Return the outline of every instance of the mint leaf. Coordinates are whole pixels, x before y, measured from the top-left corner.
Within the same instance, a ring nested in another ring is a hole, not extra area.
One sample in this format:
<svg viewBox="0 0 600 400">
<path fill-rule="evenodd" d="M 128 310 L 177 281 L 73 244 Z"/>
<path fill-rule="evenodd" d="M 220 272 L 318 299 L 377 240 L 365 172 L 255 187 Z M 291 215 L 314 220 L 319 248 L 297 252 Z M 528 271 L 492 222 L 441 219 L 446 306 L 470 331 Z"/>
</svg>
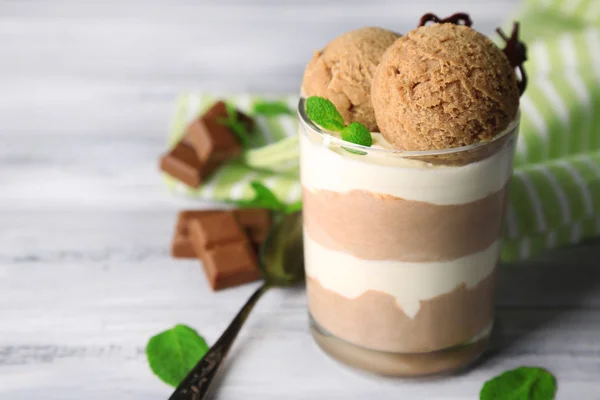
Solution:
<svg viewBox="0 0 600 400">
<path fill-rule="evenodd" d="M 288 214 L 289 214 L 302 210 L 302 202 L 301 200 L 294 203 L 290 204 L 285 207 L 285 213 Z"/>
<path fill-rule="evenodd" d="M 217 122 L 229 128 L 234 134 L 243 147 L 247 147 L 251 142 L 250 138 L 245 125 L 240 121 L 233 120 L 226 118 L 218 118 Z"/>
<path fill-rule="evenodd" d="M 353 122 L 342 130 L 341 134 L 341 138 L 346 141 L 365 146 L 370 147 L 372 144 L 372 137 L 370 131 L 362 124 L 357 122 Z M 349 152 L 354 154 L 363 155 L 367 154 L 366 152 L 345 147 L 342 146 L 343 149 Z"/>
<path fill-rule="evenodd" d="M 236 136 L 238 140 L 242 145 L 243 147 L 247 147 L 253 144 L 250 134 L 246 126 L 239 117 L 238 109 L 232 104 L 228 102 L 225 102 L 225 105 L 227 113 L 227 118 L 218 118 L 217 122 L 229 128 Z"/>
<path fill-rule="evenodd" d="M 306 101 L 306 113 L 309 119 L 324 128 L 332 131 L 339 132 L 344 128 L 345 124 L 341 115 L 331 101 L 322 97 L 316 96 L 311 96 Z"/>
<path fill-rule="evenodd" d="M 239 207 L 246 208 L 264 208 L 287 214 L 293 213 L 302 209 L 302 200 L 291 204 L 287 204 L 279 200 L 277 196 L 265 185 L 258 181 L 252 181 L 250 185 L 254 192 L 254 197 L 250 200 L 241 200 L 231 201 Z"/>
<path fill-rule="evenodd" d="M 281 115 L 289 115 L 293 116 L 294 112 L 287 106 L 287 104 L 281 101 L 271 101 L 273 102 L 265 101 L 258 101 L 253 104 L 253 108 L 252 112 L 257 115 L 262 115 L 268 117 L 276 116 Z"/>
<path fill-rule="evenodd" d="M 280 201 L 274 193 L 267 187 L 259 181 L 252 181 L 250 185 L 254 192 L 254 197 L 250 200 L 244 200 L 234 201 L 235 204 L 241 207 L 250 208 L 265 208 L 277 211 L 282 211 L 285 209 L 286 205 Z"/>
<path fill-rule="evenodd" d="M 480 393 L 480 400 L 553 400 L 556 392 L 556 381 L 553 375 L 545 369 L 536 367 L 522 367 L 505 372 L 485 383 Z"/>
<path fill-rule="evenodd" d="M 160 333 L 152 337 L 149 341 L 146 347 L 146 354 L 151 369 L 161 380 L 170 385 L 176 387 L 185 378 L 188 373 L 205 354 L 209 348 L 204 339 L 193 329 L 184 325 L 179 324 L 172 328 Z"/>
<path fill-rule="evenodd" d="M 357 122 L 353 122 L 341 130 L 341 138 L 346 141 L 368 147 L 372 146 L 372 137 L 370 131 L 362 124 Z"/>
<path fill-rule="evenodd" d="M 316 96 L 311 96 L 306 101 L 306 112 L 308 117 L 315 123 L 323 127 L 332 131 L 341 132 L 341 138 L 346 141 L 361 145 L 368 147 L 372 146 L 372 137 L 370 132 L 363 124 L 356 122 L 352 122 L 346 127 L 342 117 L 335 107 L 333 103 L 327 99 Z M 342 147 L 346 151 L 356 154 L 365 155 L 365 152 Z"/>
<path fill-rule="evenodd" d="M 256 181 L 251 182 L 251 186 L 255 193 L 255 201 L 261 203 L 261 207 L 270 208 L 278 210 L 282 209 L 284 206 L 273 192 L 266 186 L 260 182 Z"/>
<path fill-rule="evenodd" d="M 236 106 L 229 102 L 225 102 L 225 105 L 228 117 L 231 121 L 235 121 L 238 120 L 238 114 Z"/>
</svg>

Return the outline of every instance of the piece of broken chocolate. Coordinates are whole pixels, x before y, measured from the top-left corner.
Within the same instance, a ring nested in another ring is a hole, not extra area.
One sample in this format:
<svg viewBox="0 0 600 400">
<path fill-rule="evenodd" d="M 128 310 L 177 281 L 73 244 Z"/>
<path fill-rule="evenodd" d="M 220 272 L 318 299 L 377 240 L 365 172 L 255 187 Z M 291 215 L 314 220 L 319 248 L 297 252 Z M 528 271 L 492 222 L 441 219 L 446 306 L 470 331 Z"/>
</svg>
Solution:
<svg viewBox="0 0 600 400">
<path fill-rule="evenodd" d="M 242 241 L 246 239 L 246 235 L 243 231 L 240 224 L 232 213 L 228 212 L 222 212 L 213 214 L 205 215 L 190 220 L 188 225 L 189 233 L 193 245 L 198 253 L 198 248 L 203 249 L 211 249 L 216 246 L 229 243 Z"/>
<path fill-rule="evenodd" d="M 195 258 L 197 257 L 188 236 L 186 234 L 185 236 L 178 233 L 176 233 L 173 239 L 171 247 L 171 255 L 175 258 Z"/>
<path fill-rule="evenodd" d="M 250 239 L 254 248 L 258 249 L 261 244 L 265 240 L 271 225 L 271 214 L 270 210 L 261 208 L 248 208 L 244 209 L 232 210 L 233 214 L 237 219 Z M 190 240 L 188 227 L 191 220 L 199 218 L 207 215 L 227 212 L 222 210 L 184 210 L 179 213 L 171 249 L 172 256 L 176 258 L 198 258 L 193 248 Z"/>
<path fill-rule="evenodd" d="M 242 150 L 242 145 L 234 132 L 227 125 L 229 114 L 225 103 L 220 100 L 199 118 L 191 123 L 187 128 L 183 138 L 172 150 L 161 158 L 160 169 L 191 187 L 196 188 L 214 172 L 223 163 L 239 156 Z M 252 119 L 236 109 L 237 114 L 235 117 L 250 133 L 254 127 L 254 123 Z"/>
<path fill-rule="evenodd" d="M 259 245 L 265 240 L 269 232 L 271 224 L 271 213 L 268 209 L 258 208 L 248 208 L 246 209 L 240 209 L 235 211 L 234 213 L 242 227 L 244 228 L 250 239 L 254 244 Z"/>
<path fill-rule="evenodd" d="M 250 243 L 246 240 L 216 246 L 202 254 L 201 258 L 206 275 L 210 285 L 213 290 L 219 290 L 251 282 L 259 279 L 261 275 L 256 256 L 249 244 Z"/>
<path fill-rule="evenodd" d="M 197 256 L 201 261 L 210 285 L 215 290 L 221 289 L 256 280 L 261 276 L 256 255 L 250 244 L 249 238 L 242 228 L 241 224 L 231 212 L 223 211 L 210 214 L 201 214 L 190 220 L 188 226 L 190 242 Z"/>
<path fill-rule="evenodd" d="M 188 137 L 201 160 L 212 159 L 218 161 L 226 161 L 236 157 L 241 153 L 242 146 L 235 133 L 225 123 L 230 117 L 226 105 L 222 100 L 216 103 L 205 113 L 201 117 L 190 124 L 187 131 Z M 237 110 L 237 118 L 242 122 L 248 133 L 252 131 L 254 123 L 250 118 Z"/>
<path fill-rule="evenodd" d="M 175 258 L 197 258 L 196 254 L 192 246 L 189 236 L 189 231 L 188 227 L 190 219 L 198 218 L 205 215 L 215 214 L 222 211 L 216 210 L 186 210 L 180 212 L 178 216 L 171 248 L 171 255 Z"/>
<path fill-rule="evenodd" d="M 206 179 L 219 165 L 211 160 L 207 160 L 203 161 L 199 159 L 194 149 L 185 137 L 169 152 L 160 159 L 160 169 L 170 175 L 191 187 L 197 188 L 202 181 Z"/>
</svg>

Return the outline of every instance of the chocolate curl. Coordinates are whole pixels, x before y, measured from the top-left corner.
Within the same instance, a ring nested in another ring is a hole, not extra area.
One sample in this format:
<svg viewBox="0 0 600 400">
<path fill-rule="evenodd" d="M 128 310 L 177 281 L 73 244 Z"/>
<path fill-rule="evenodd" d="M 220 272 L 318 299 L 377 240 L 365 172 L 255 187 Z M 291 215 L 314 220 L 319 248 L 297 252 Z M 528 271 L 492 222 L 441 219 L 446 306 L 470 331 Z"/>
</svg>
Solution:
<svg viewBox="0 0 600 400">
<path fill-rule="evenodd" d="M 458 25 L 464 25 L 470 27 L 472 26 L 472 21 L 469 15 L 465 13 L 456 13 L 446 18 L 442 19 L 431 13 L 427 13 L 421 17 L 418 27 L 425 26 L 428 22 L 441 23 L 450 23 Z"/>
<path fill-rule="evenodd" d="M 517 81 L 520 93 L 522 95 L 527 85 L 527 76 L 522 64 L 527 60 L 527 49 L 525 44 L 518 39 L 519 27 L 519 23 L 514 21 L 512 32 L 510 37 L 507 37 L 501 29 L 497 27 L 496 31 L 505 42 L 505 47 L 503 51 L 513 68 L 518 68 L 521 78 L 521 79 Z"/>
</svg>

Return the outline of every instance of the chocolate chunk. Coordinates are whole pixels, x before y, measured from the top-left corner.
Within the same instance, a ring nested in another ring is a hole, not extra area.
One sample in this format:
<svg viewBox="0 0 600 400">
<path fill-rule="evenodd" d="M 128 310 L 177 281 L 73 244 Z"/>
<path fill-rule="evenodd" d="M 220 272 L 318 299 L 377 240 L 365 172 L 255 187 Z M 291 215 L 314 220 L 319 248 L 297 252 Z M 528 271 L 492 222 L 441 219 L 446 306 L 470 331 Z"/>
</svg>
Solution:
<svg viewBox="0 0 600 400">
<path fill-rule="evenodd" d="M 253 281 L 261 277 L 255 252 L 251 247 L 247 235 L 243 231 L 238 220 L 232 212 L 222 211 L 213 213 L 202 212 L 198 214 L 187 213 L 187 217 L 194 216 L 188 223 L 189 239 L 196 254 L 201 260 L 210 285 L 215 290 L 221 289 Z"/>
<path fill-rule="evenodd" d="M 271 214 L 269 210 L 261 208 L 241 209 L 235 211 L 235 214 L 239 222 L 244 228 L 253 243 L 260 245 L 266 238 L 270 229 L 271 223 Z"/>
<path fill-rule="evenodd" d="M 176 231 L 183 235 L 188 236 L 189 231 L 188 226 L 190 220 L 200 218 L 204 216 L 227 212 L 222 210 L 184 210 L 179 213 L 176 225 Z"/>
<path fill-rule="evenodd" d="M 196 253 L 192 246 L 189 236 L 189 232 L 188 225 L 190 220 L 203 216 L 222 212 L 215 210 L 187 210 L 179 213 L 175 229 L 175 231 L 171 248 L 171 253 L 174 258 L 197 258 Z"/>
<path fill-rule="evenodd" d="M 241 153 L 242 147 L 234 132 L 224 123 L 228 118 L 228 112 L 225 103 L 221 101 L 215 104 L 204 114 L 198 119 L 190 124 L 187 131 L 187 134 L 200 160 L 206 160 L 211 159 L 217 161 L 225 161 L 236 157 Z M 238 117 L 245 125 L 249 133 L 253 127 L 253 123 L 251 119 L 238 111 Z"/>
<path fill-rule="evenodd" d="M 174 235 L 171 254 L 176 258 L 197 258 L 196 253 L 192 246 L 192 243 L 189 237 L 189 222 L 207 215 L 223 213 L 227 211 L 217 210 L 184 210 L 179 213 Z M 233 211 L 234 214 L 251 241 L 253 246 L 258 249 L 267 236 L 270 229 L 271 221 L 271 212 L 267 209 L 255 209 L 241 209 Z"/>
<path fill-rule="evenodd" d="M 189 142 L 184 138 L 168 153 L 161 158 L 160 165 L 161 170 L 188 185 L 195 188 L 199 186 L 201 182 L 209 176 L 219 165 L 212 160 L 201 161 L 198 157 L 194 149 Z"/>
<path fill-rule="evenodd" d="M 199 256 L 203 249 L 211 249 L 218 245 L 222 245 L 246 240 L 246 236 L 237 220 L 233 214 L 228 212 L 215 213 L 217 214 L 203 215 L 198 218 L 190 220 L 188 227 L 193 246 Z"/>
<path fill-rule="evenodd" d="M 223 162 L 239 156 L 242 150 L 242 146 L 234 133 L 226 124 L 228 117 L 228 112 L 225 103 L 220 100 L 198 119 L 189 124 L 183 139 L 171 151 L 161 158 L 160 167 L 165 172 L 190 186 L 195 188 L 220 166 Z M 250 133 L 254 126 L 253 119 L 236 110 L 238 119 L 246 128 Z"/>
<path fill-rule="evenodd" d="M 175 233 L 172 244 L 171 249 L 171 255 L 175 258 L 197 258 L 196 253 L 187 235 L 184 236 L 180 233 Z"/>
<path fill-rule="evenodd" d="M 256 257 L 249 245 L 248 241 L 241 241 L 218 246 L 205 252 L 202 257 L 203 266 L 210 285 L 213 290 L 218 290 L 251 282 L 260 279 L 261 275 Z"/>
</svg>

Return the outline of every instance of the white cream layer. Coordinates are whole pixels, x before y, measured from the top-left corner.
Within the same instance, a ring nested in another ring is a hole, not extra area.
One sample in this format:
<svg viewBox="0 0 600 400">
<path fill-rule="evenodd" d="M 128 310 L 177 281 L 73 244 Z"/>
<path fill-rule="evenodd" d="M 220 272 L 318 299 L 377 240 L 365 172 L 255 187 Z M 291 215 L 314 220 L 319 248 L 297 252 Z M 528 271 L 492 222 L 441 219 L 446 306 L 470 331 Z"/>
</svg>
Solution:
<svg viewBox="0 0 600 400">
<path fill-rule="evenodd" d="M 368 290 L 373 290 L 389 294 L 394 297 L 407 316 L 414 318 L 420 308 L 420 301 L 431 299 L 454 290 L 461 284 L 465 284 L 467 289 L 472 288 L 492 273 L 498 261 L 500 249 L 500 239 L 484 250 L 452 261 L 418 263 L 387 260 L 363 260 L 346 253 L 328 249 L 311 239 L 305 230 L 304 235 L 304 246 L 306 274 L 312 278 L 318 280 L 323 287 L 347 298 L 356 298 Z"/>
<path fill-rule="evenodd" d="M 510 178 L 512 170 L 512 150 L 509 146 L 491 157 L 478 162 L 462 166 L 436 166 L 422 161 L 398 157 L 352 154 L 340 148 L 328 147 L 323 143 L 315 143 L 300 131 L 301 155 L 301 178 L 303 186 L 312 190 L 327 190 L 344 193 L 354 190 L 364 190 L 380 194 L 387 194 L 407 200 L 421 201 L 440 205 L 461 204 L 479 200 L 502 189 Z M 385 140 L 380 134 L 373 134 L 375 147 L 387 147 Z"/>
</svg>

